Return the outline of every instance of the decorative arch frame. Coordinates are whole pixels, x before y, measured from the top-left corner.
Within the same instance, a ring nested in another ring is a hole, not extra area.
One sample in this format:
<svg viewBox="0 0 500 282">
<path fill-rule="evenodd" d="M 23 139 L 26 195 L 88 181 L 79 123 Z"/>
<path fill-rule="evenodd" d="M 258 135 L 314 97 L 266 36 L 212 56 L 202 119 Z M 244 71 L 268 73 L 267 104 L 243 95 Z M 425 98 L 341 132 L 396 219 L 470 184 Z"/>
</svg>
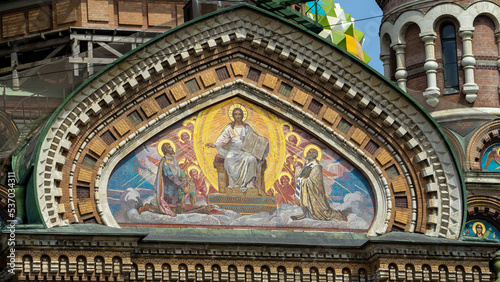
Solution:
<svg viewBox="0 0 500 282">
<path fill-rule="evenodd" d="M 242 4 L 197 19 L 174 29 L 143 45 L 106 68 L 82 85 L 63 103 L 44 128 L 36 156 L 32 178 L 41 217 L 47 227 L 61 226 L 85 220 L 80 210 L 85 207 L 74 195 L 79 182 L 86 182 L 91 189 L 91 207 L 88 211 L 98 223 L 116 226 L 109 214 L 102 189 L 114 164 L 142 140 L 190 114 L 228 97 L 240 95 L 266 108 L 275 109 L 283 116 L 291 115 L 302 120 L 305 128 L 352 160 L 356 158 L 375 190 L 377 201 L 377 214 L 367 235 L 374 236 L 399 228 L 409 232 L 421 232 L 434 237 L 458 238 L 463 224 L 463 185 L 455 158 L 441 130 L 425 111 L 390 82 L 374 72 L 357 59 L 301 27 L 263 10 Z M 218 65 L 232 69 L 231 80 L 223 82 L 218 81 L 214 71 Z M 277 84 L 280 80 L 290 82 L 294 88 L 289 97 L 277 95 Z M 141 109 L 145 120 L 133 126 L 125 116 L 136 109 Z M 108 146 L 98 138 L 106 130 L 112 130 L 118 138 Z M 173 103 L 161 109 L 152 99 L 166 93 Z M 258 68 L 263 74 L 258 82 L 248 80 L 246 76 L 250 67 Z M 335 128 L 341 118 L 349 119 L 353 126 L 346 134 Z M 401 193 L 407 198 L 408 206 L 404 208 L 393 205 L 396 193 Z M 184 82 L 195 78 L 202 89 L 190 93 Z M 390 166 L 395 166 L 400 173 L 398 179 L 389 179 L 385 170 Z M 81 164 L 87 152 L 97 159 L 93 168 Z M 380 148 L 374 153 L 369 155 L 364 147 L 372 139 Z M 308 108 L 313 98 L 322 104 L 320 112 L 313 112 Z"/>
<path fill-rule="evenodd" d="M 495 138 L 500 139 L 500 120 L 496 120 L 482 125 L 479 129 L 478 128 L 472 136 L 468 144 L 466 151 L 466 160 L 467 164 L 466 169 L 476 171 L 481 169 L 481 161 L 482 155 L 486 146 L 488 142 Z"/>
<path fill-rule="evenodd" d="M 467 221 L 474 220 L 483 220 L 489 223 L 494 226 L 498 230 L 500 230 L 500 200 L 496 198 L 485 196 L 470 196 L 467 200 Z"/>
</svg>

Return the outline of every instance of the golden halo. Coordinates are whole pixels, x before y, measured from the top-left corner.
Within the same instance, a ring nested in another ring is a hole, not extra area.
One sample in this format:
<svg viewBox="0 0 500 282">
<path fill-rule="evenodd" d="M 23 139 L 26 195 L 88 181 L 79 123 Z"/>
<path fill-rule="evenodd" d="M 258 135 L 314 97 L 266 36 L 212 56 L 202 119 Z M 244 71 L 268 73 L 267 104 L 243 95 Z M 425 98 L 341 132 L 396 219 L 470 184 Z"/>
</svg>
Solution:
<svg viewBox="0 0 500 282">
<path fill-rule="evenodd" d="M 190 171 L 194 169 L 195 170 L 199 173 L 197 174 L 200 175 L 200 168 L 198 166 L 194 165 L 189 165 L 187 169 L 188 175 L 190 175 Z"/>
<path fill-rule="evenodd" d="M 196 122 L 196 117 L 192 117 L 192 118 L 185 120 L 184 120 L 182 124 L 184 125 L 182 126 L 186 126 L 190 123 L 194 124 L 192 125 L 194 126 Z"/>
<path fill-rule="evenodd" d="M 498 154 L 496 155 L 500 155 L 500 145 L 497 149 L 496 153 Z"/>
<path fill-rule="evenodd" d="M 472 231 L 473 231 L 475 235 L 476 233 L 476 227 L 477 225 L 481 225 L 482 226 L 483 234 L 486 232 L 486 229 L 484 224 L 480 222 L 475 222 L 472 227 Z"/>
<path fill-rule="evenodd" d="M 293 126 L 288 122 L 284 121 L 282 122 L 282 126 L 286 126 L 285 125 L 289 126 L 289 129 L 291 133 L 293 130 Z"/>
<path fill-rule="evenodd" d="M 303 155 L 305 157 L 307 156 L 307 152 L 311 149 L 316 149 L 318 153 L 318 155 L 317 159 L 319 162 L 322 158 L 322 154 L 323 155 L 322 151 L 317 145 L 313 144 L 309 144 L 304 148 Z"/>
<path fill-rule="evenodd" d="M 241 104 L 237 103 L 230 106 L 228 111 L 228 115 L 231 121 L 234 121 L 233 115 L 232 115 L 235 108 L 239 108 L 241 109 L 243 113 L 243 117 L 242 121 L 245 121 L 247 119 L 248 113 L 247 109 Z"/>
<path fill-rule="evenodd" d="M 281 177 L 283 176 L 287 176 L 289 179 L 288 183 L 290 184 L 293 179 L 292 175 L 288 172 L 286 171 L 284 171 L 280 173 L 278 177 L 278 180 L 281 181 Z"/>
<path fill-rule="evenodd" d="M 162 157 L 164 156 L 164 154 L 161 149 L 163 144 L 168 143 L 171 145 L 174 151 L 174 153 L 176 152 L 176 148 L 175 144 L 172 140 L 168 139 L 164 139 L 166 140 L 163 140 L 158 143 L 157 150 L 158 154 Z"/>
<path fill-rule="evenodd" d="M 189 140 L 191 140 L 192 133 L 190 133 L 192 132 L 186 129 L 181 129 L 177 134 L 178 138 L 181 140 L 182 140 L 181 135 L 182 137 L 182 133 L 185 133 L 189 135 Z"/>
<path fill-rule="evenodd" d="M 301 139 L 300 135 L 295 132 L 290 132 L 285 135 L 285 140 L 289 142 L 290 142 L 288 138 L 293 135 L 294 136 L 296 137 L 297 141 L 297 146 L 301 143 Z"/>
</svg>

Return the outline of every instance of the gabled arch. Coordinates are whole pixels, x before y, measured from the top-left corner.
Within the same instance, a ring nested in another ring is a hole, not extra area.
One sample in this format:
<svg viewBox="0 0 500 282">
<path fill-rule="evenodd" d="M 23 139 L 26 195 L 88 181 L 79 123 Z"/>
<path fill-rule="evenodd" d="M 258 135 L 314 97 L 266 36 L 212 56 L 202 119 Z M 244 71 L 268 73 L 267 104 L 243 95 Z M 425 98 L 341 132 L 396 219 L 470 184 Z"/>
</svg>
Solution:
<svg viewBox="0 0 500 282">
<path fill-rule="evenodd" d="M 357 165 L 369 179 L 377 194 L 377 215 L 368 235 L 374 236 L 394 229 L 412 232 L 424 232 L 431 236 L 458 238 L 463 218 L 463 196 L 460 172 L 447 142 L 436 123 L 411 99 L 386 80 L 366 67 L 363 63 L 316 36 L 289 22 L 257 8 L 249 6 L 235 6 L 207 17 L 203 17 L 172 30 L 144 45 L 105 69 L 76 90 L 57 111 L 44 129 L 32 177 L 43 221 L 48 227 L 93 220 L 107 225 L 116 226 L 109 214 L 105 196 L 102 192 L 112 167 L 142 140 L 186 116 L 230 97 L 238 95 L 291 119 L 299 118 L 307 130 L 351 160 L 357 160 Z M 278 82 L 287 82 L 294 88 L 288 96 L 278 93 Z M 76 191 L 80 185 L 85 185 L 90 191 L 90 199 L 78 199 Z M 232 72 L 230 79 L 218 80 L 216 69 L 223 66 Z M 126 117 L 135 110 L 140 110 L 142 120 L 133 125 Z M 338 130 L 337 125 L 342 118 L 352 125 L 348 131 Z M 109 130 L 115 137 L 107 145 L 100 137 Z M 247 76 L 252 67 L 262 73 L 256 80 Z M 392 167 L 399 172 L 398 178 L 389 179 L 387 170 Z M 396 193 L 405 196 L 405 205 L 395 205 Z M 369 151 L 365 145 L 371 141 L 378 147 L 375 151 Z M 168 102 L 161 105 L 155 99 L 165 94 Z M 198 88 L 185 84 L 194 79 L 198 83 Z"/>
</svg>

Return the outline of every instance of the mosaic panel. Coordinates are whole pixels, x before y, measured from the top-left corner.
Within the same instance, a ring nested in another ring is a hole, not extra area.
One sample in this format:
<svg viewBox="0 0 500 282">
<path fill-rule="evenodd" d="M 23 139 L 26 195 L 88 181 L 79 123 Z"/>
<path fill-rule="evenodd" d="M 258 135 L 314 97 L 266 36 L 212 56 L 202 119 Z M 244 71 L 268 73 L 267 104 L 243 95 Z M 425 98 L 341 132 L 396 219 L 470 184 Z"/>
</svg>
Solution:
<svg viewBox="0 0 500 282">
<path fill-rule="evenodd" d="M 167 128 L 135 149 L 116 166 L 108 182 L 108 203 L 115 218 L 120 225 L 162 225 L 166 227 L 182 225 L 240 228 L 339 230 L 367 231 L 373 219 L 374 213 L 373 193 L 367 181 L 355 167 L 329 147 L 293 123 L 283 119 L 260 107 L 240 98 L 233 98 L 194 114 Z"/>
<path fill-rule="evenodd" d="M 483 155 L 482 160 L 481 166 L 483 171 L 500 171 L 500 143 L 495 143 L 487 148 Z"/>
<path fill-rule="evenodd" d="M 500 235 L 499 231 L 492 225 L 489 223 L 485 221 L 479 220 L 471 220 L 473 221 L 468 221 L 464 229 L 463 235 L 469 237 L 479 237 L 483 239 L 489 239 L 497 241 L 499 241 Z"/>
</svg>

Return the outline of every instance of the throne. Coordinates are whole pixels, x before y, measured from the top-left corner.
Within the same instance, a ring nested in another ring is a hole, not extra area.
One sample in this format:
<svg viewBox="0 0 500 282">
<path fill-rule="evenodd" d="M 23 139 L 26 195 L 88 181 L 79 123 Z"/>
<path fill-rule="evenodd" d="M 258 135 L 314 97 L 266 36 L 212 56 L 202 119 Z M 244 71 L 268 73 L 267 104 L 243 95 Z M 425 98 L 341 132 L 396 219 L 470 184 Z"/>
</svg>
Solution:
<svg viewBox="0 0 500 282">
<path fill-rule="evenodd" d="M 229 178 L 224 167 L 224 159 L 217 155 L 214 160 L 214 166 L 217 172 L 219 190 L 218 193 L 208 194 L 209 204 L 215 204 L 224 209 L 231 210 L 243 214 L 251 214 L 263 212 L 267 212 L 272 213 L 276 211 L 277 207 L 275 197 L 266 195 L 265 191 L 264 174 L 267 167 L 267 162 L 265 161 L 258 167 L 256 183 L 256 189 L 249 189 L 243 193 L 238 189 L 234 189 L 228 188 Z"/>
<path fill-rule="evenodd" d="M 217 154 L 214 159 L 214 166 L 217 172 L 218 184 L 220 194 L 228 194 L 227 187 L 229 183 L 229 176 L 228 176 L 224 166 L 224 159 Z M 265 196 L 265 190 L 264 175 L 267 168 L 267 162 L 264 158 L 264 162 L 258 167 L 257 172 L 257 178 L 255 183 L 257 188 L 257 195 L 261 196 Z"/>
</svg>

